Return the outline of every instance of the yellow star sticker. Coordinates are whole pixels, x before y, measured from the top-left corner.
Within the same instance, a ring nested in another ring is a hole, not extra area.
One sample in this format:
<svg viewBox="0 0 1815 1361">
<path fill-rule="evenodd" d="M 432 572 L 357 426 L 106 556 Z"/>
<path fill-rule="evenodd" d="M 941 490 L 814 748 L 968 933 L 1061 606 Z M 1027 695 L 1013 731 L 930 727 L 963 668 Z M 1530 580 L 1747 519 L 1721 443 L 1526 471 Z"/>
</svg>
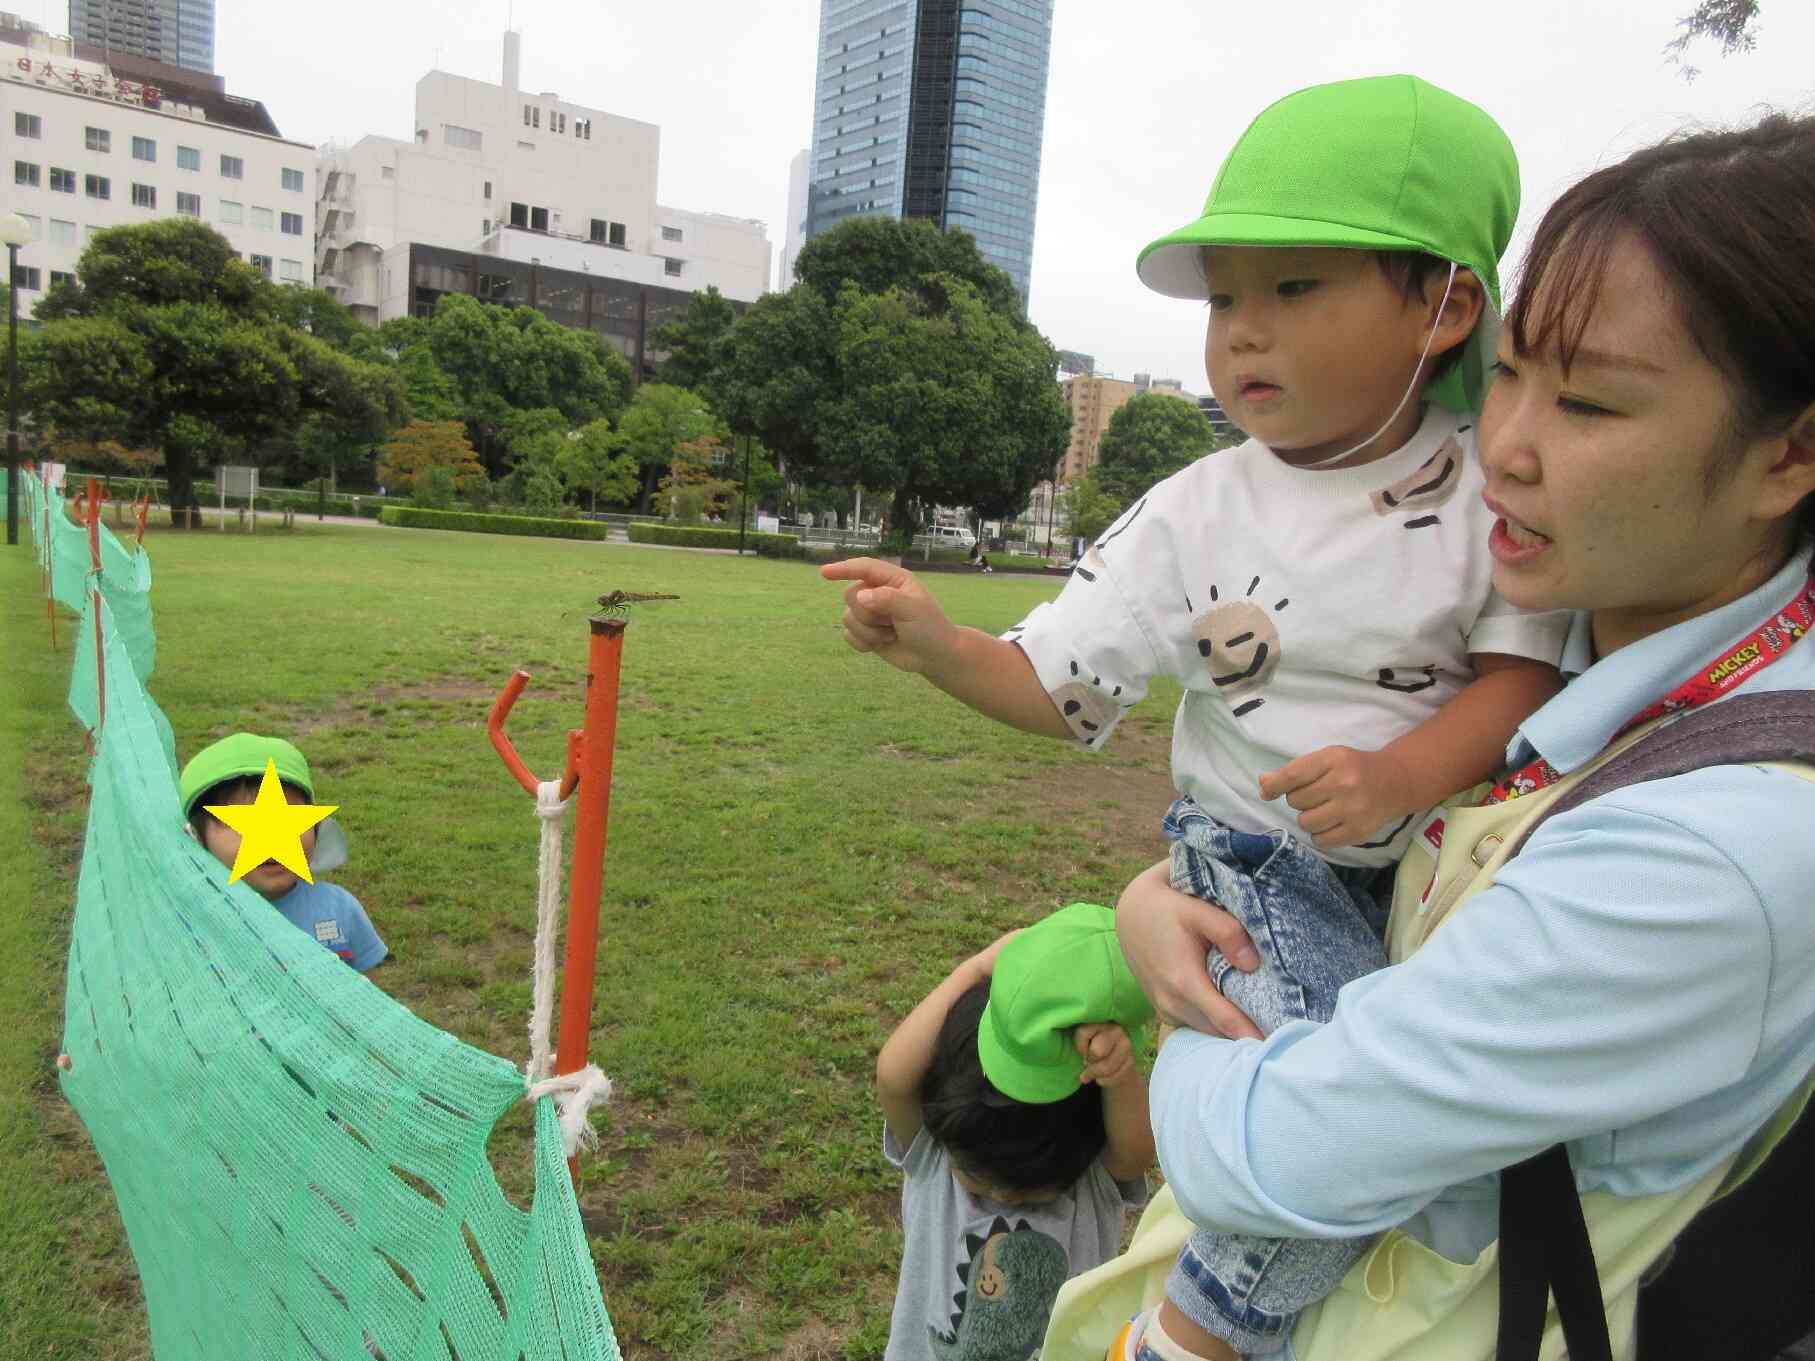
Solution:
<svg viewBox="0 0 1815 1361">
<path fill-rule="evenodd" d="M 302 834 L 336 812 L 338 805 L 322 806 L 290 804 L 285 797 L 273 760 L 268 759 L 254 804 L 208 805 L 205 809 L 242 837 L 228 881 L 232 884 L 267 860 L 274 860 L 312 885 L 313 879 L 301 843 Z"/>
</svg>

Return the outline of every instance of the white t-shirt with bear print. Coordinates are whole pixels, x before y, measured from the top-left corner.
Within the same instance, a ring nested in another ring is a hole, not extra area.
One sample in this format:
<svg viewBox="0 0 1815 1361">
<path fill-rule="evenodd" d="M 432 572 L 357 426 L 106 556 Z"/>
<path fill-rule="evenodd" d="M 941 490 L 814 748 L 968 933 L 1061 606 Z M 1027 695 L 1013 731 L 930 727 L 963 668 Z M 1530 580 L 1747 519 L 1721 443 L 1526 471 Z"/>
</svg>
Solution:
<svg viewBox="0 0 1815 1361">
<path fill-rule="evenodd" d="M 1259 797 L 1259 776 L 1329 744 L 1376 751 L 1430 717 L 1474 678 L 1470 654 L 1498 653 L 1557 663 L 1571 614 L 1519 611 L 1493 591 L 1487 539 L 1494 520 L 1484 503 L 1472 419 L 1432 406 L 1412 440 L 1390 456 L 1358 467 L 1329 470 L 1294 469 L 1257 440 L 1206 456 L 1158 485 L 1126 511 L 1083 557 L 1061 594 L 1003 635 L 1020 646 L 1080 741 L 1099 750 L 1125 711 L 1144 696 L 1154 675 L 1172 675 L 1186 688 L 1174 725 L 1172 768 L 1175 787 L 1233 829 L 1300 833 L 1292 808 Z M 1418 814 L 1379 829 L 1366 843 L 1326 853 L 1334 864 L 1381 867 L 1401 858 Z"/>
</svg>

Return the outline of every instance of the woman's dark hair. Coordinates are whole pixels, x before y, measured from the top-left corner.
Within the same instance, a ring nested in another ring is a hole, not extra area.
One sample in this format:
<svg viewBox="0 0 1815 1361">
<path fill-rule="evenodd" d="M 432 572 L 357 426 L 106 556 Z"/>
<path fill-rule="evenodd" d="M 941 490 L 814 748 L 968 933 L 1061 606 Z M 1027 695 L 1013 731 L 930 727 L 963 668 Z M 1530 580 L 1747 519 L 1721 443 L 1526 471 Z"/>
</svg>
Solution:
<svg viewBox="0 0 1815 1361">
<path fill-rule="evenodd" d="M 1554 202 L 1537 229 L 1507 323 L 1515 354 L 1554 349 L 1567 373 L 1596 307 L 1613 250 L 1628 235 L 1642 243 L 1676 292 L 1681 320 L 1703 354 L 1730 381 L 1735 394 L 1733 444 L 1784 433 L 1815 398 L 1815 118 L 1771 114 L 1749 129 L 1678 134 L 1584 179 Z M 1793 515 L 1795 531 L 1803 544 L 1815 543 L 1815 496 L 1809 496 Z M 1710 490 L 1731 472 L 1731 461 L 1716 460 L 1707 472 Z"/>
<path fill-rule="evenodd" d="M 957 999 L 943 1022 L 920 1092 L 924 1124 L 930 1136 L 947 1151 L 955 1167 L 996 1187 L 1015 1190 L 1066 1189 L 1084 1175 L 1106 1144 L 1100 1089 L 1094 1083 L 1055 1103 L 1032 1104 L 1015 1101 L 996 1090 L 983 1071 L 976 1044 L 980 1019 L 990 994 L 988 982 L 975 985 Z"/>
</svg>

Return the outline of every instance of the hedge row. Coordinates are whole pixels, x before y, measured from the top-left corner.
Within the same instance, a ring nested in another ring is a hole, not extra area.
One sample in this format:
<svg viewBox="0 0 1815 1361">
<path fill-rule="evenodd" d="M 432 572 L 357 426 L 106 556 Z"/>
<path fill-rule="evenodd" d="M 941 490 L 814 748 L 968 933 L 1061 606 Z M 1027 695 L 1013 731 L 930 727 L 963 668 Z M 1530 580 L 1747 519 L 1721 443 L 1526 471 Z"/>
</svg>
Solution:
<svg viewBox="0 0 1815 1361">
<path fill-rule="evenodd" d="M 355 512 L 352 495 L 329 493 L 324 503 L 317 492 L 286 490 L 261 491 L 256 499 L 256 507 L 260 512 L 289 509 L 300 515 L 317 513 L 318 509 L 325 514 L 350 517 L 356 514 L 362 518 L 376 518 L 383 504 L 377 497 L 361 497 L 361 504 Z M 218 509 L 219 499 L 208 494 L 207 490 L 198 488 L 198 498 L 204 509 Z M 245 498 L 226 497 L 228 510 L 246 505 Z"/>
<path fill-rule="evenodd" d="M 688 526 L 632 522 L 628 527 L 630 542 L 683 547 L 736 549 L 739 545 L 740 531 L 735 528 L 721 528 L 706 526 Z M 799 546 L 798 536 L 749 531 L 744 536 L 745 543 L 760 553 L 765 551 L 764 544 Z"/>
<path fill-rule="evenodd" d="M 602 523 L 577 519 L 573 520 L 492 514 L 467 511 L 438 511 L 405 506 L 386 506 L 379 515 L 380 523 L 393 526 L 516 535 L 602 540 L 607 537 L 608 527 Z"/>
</svg>

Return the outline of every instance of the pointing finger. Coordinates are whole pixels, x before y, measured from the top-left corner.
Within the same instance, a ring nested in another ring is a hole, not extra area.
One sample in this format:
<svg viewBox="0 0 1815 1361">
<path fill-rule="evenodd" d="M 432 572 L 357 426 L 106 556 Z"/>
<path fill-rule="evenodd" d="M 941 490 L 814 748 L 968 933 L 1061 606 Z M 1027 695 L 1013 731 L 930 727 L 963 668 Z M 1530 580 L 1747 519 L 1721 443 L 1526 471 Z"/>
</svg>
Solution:
<svg viewBox="0 0 1815 1361">
<path fill-rule="evenodd" d="M 869 557 L 861 557 L 822 565 L 820 571 L 821 578 L 831 581 L 854 581 L 867 586 L 884 586 L 894 584 L 904 575 L 904 568 Z"/>
</svg>

